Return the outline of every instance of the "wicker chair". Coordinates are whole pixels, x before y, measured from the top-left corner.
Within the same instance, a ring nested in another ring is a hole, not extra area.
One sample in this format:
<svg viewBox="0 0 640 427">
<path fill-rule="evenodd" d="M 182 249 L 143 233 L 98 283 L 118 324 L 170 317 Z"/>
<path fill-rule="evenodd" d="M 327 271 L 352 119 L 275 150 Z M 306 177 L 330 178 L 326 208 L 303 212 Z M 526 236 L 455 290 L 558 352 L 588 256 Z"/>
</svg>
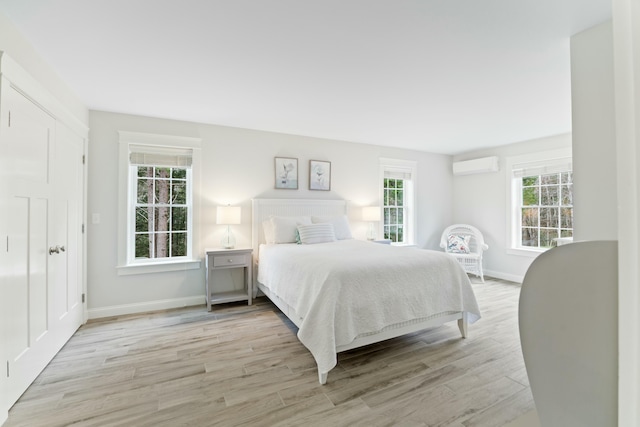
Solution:
<svg viewBox="0 0 640 427">
<path fill-rule="evenodd" d="M 441 239 L 440 246 L 447 253 L 456 258 L 466 272 L 474 274 L 480 278 L 483 284 L 484 282 L 482 260 L 483 252 L 489 248 L 485 243 L 482 233 L 476 228 L 470 225 L 464 224 L 455 224 L 446 228 L 442 234 Z"/>
</svg>

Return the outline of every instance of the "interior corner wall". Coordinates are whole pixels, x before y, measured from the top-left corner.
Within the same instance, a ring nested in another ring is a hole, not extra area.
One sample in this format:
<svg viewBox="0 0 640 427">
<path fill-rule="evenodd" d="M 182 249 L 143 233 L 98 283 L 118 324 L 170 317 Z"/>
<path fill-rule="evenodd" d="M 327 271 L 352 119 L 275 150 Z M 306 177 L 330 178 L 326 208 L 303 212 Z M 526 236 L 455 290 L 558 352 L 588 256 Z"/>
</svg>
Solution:
<svg viewBox="0 0 640 427">
<path fill-rule="evenodd" d="M 117 275 L 118 163 L 118 131 L 126 131 L 201 138 L 201 202 L 200 247 L 194 252 L 202 258 L 205 248 L 218 247 L 225 227 L 215 225 L 215 210 L 218 205 L 234 204 L 242 207 L 242 224 L 234 227 L 238 247 L 251 245 L 251 198 L 268 198 L 347 199 L 350 203 L 350 222 L 356 238 L 365 239 L 367 224 L 362 221 L 359 206 L 379 204 L 379 161 L 381 157 L 416 161 L 418 165 L 417 202 L 417 242 L 420 247 L 438 249 L 441 231 L 452 221 L 452 189 L 451 156 L 362 144 L 284 134 L 103 112 L 90 111 L 88 217 L 99 213 L 100 223 L 88 225 L 88 304 L 90 317 L 100 317 L 99 313 L 108 313 L 111 307 L 128 312 L 147 311 L 163 302 L 164 306 L 178 306 L 185 301 L 204 300 L 204 261 L 200 270 L 195 270 L 122 276 Z M 274 160 L 276 156 L 299 158 L 299 190 L 274 190 Z M 308 191 L 308 164 L 310 159 L 330 161 L 332 166 L 331 191 Z"/>
<path fill-rule="evenodd" d="M 70 113 L 84 124 L 88 125 L 89 110 L 76 96 L 70 89 L 57 75 L 50 65 L 44 61 L 38 53 L 22 35 L 14 25 L 4 14 L 0 13 L 0 51 L 4 52 L 29 73 L 32 77 L 46 88 Z"/>
<path fill-rule="evenodd" d="M 563 134 L 555 136 L 510 144 L 489 149 L 467 152 L 454 157 L 453 161 L 462 161 L 491 156 L 498 156 L 500 169 L 498 172 L 483 173 L 470 175 L 454 176 L 453 183 L 454 198 L 453 205 L 453 222 L 472 224 L 482 232 L 489 249 L 483 254 L 485 275 L 521 283 L 529 266 L 536 257 L 508 254 L 507 218 L 510 201 L 507 194 L 508 176 L 504 166 L 508 157 L 517 156 L 571 147 L 571 134 Z"/>
<path fill-rule="evenodd" d="M 612 22 L 608 21 L 571 37 L 572 124 L 573 132 L 574 230 L 574 241 L 594 240 L 618 240 L 617 221 L 617 203 L 615 107 L 614 89 L 613 36 Z"/>
</svg>

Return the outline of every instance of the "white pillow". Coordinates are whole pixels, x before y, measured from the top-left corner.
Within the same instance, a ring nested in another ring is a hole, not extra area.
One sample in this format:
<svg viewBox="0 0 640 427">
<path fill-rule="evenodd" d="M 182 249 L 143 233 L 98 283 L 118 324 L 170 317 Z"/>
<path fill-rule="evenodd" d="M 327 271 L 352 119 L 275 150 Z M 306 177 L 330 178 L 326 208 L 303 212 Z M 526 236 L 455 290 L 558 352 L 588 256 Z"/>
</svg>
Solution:
<svg viewBox="0 0 640 427">
<path fill-rule="evenodd" d="M 311 219 L 309 216 L 291 217 L 280 217 L 274 216 L 270 218 L 272 224 L 273 236 L 273 243 L 296 243 L 296 237 L 295 233 L 298 225 L 311 225 Z"/>
<path fill-rule="evenodd" d="M 336 241 L 333 224 L 329 223 L 318 223 L 320 224 L 305 225 L 301 225 L 296 228 L 299 232 L 300 240 L 302 244 L 313 244 L 331 242 Z"/>
<path fill-rule="evenodd" d="M 262 222 L 262 228 L 264 233 L 265 239 L 266 244 L 270 244 L 274 243 L 274 228 L 271 219 L 269 219 Z"/>
<path fill-rule="evenodd" d="M 352 239 L 352 236 L 348 219 L 346 215 L 333 217 L 327 216 L 312 216 L 311 219 L 312 223 L 316 224 L 319 223 L 331 223 L 334 228 L 335 236 L 337 240 Z"/>
</svg>

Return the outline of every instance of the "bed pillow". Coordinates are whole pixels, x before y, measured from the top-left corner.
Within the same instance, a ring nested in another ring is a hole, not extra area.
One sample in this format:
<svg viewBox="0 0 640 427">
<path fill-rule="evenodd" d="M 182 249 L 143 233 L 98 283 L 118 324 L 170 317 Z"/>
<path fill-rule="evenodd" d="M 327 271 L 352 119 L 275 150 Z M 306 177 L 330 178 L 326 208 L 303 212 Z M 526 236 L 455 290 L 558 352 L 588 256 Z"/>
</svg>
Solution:
<svg viewBox="0 0 640 427">
<path fill-rule="evenodd" d="M 262 227 L 264 234 L 266 244 L 270 244 L 274 243 L 274 235 L 273 224 L 271 220 L 272 219 L 269 219 L 262 222 Z"/>
<path fill-rule="evenodd" d="M 311 225 L 311 219 L 309 216 L 291 217 L 280 217 L 274 216 L 270 218 L 273 232 L 273 243 L 295 243 L 296 239 L 295 231 L 298 225 Z"/>
<path fill-rule="evenodd" d="M 333 226 L 336 239 L 339 240 L 352 239 L 352 236 L 348 219 L 346 215 L 332 217 L 330 216 L 312 216 L 311 219 L 313 224 L 322 223 L 331 223 Z"/>
<path fill-rule="evenodd" d="M 333 224 L 329 223 L 317 223 L 319 224 L 305 225 L 301 225 L 297 227 L 299 233 L 301 244 L 311 244 L 324 243 L 336 241 Z"/>
<path fill-rule="evenodd" d="M 469 243 L 471 236 L 453 235 L 448 235 L 448 241 L 447 246 L 448 252 L 466 254 L 470 253 L 469 247 Z"/>
</svg>

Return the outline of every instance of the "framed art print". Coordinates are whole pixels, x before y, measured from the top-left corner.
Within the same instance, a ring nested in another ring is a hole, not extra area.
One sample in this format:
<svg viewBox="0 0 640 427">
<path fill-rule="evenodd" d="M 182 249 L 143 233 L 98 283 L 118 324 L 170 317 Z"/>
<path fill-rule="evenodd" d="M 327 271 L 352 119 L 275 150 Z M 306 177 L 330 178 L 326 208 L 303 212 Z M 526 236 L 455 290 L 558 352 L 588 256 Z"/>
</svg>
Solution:
<svg viewBox="0 0 640 427">
<path fill-rule="evenodd" d="M 296 158 L 275 157 L 275 189 L 298 189 L 298 159 Z"/>
<path fill-rule="evenodd" d="M 327 161 L 310 160 L 309 169 L 309 189 L 314 190 L 331 191 L 331 162 Z"/>
</svg>

